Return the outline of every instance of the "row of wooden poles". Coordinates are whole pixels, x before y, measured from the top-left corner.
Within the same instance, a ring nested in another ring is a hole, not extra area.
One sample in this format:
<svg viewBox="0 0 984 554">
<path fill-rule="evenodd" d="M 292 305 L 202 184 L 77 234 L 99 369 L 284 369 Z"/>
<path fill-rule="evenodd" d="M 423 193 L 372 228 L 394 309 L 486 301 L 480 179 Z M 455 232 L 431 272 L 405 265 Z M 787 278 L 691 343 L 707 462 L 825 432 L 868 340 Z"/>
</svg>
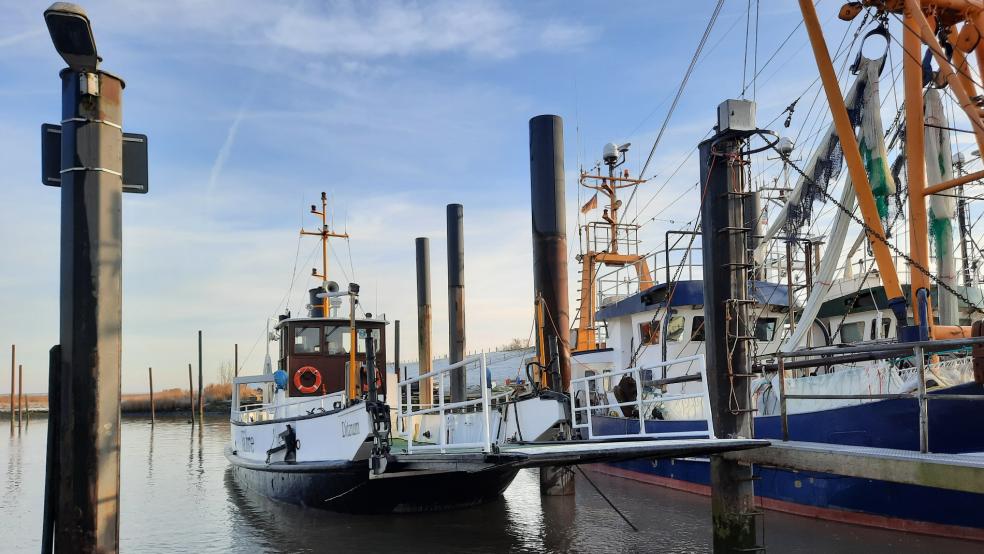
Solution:
<svg viewBox="0 0 984 554">
<path fill-rule="evenodd" d="M 16 350 L 16 345 L 11 345 L 11 369 L 9 401 L 11 434 L 14 434 L 15 427 L 19 431 L 23 425 L 28 425 L 30 418 L 30 409 L 25 401 L 23 387 L 23 365 L 17 363 Z M 197 404 L 200 422 L 204 417 L 204 393 L 203 376 L 202 331 L 198 330 L 198 400 Z M 195 408 L 193 372 L 193 365 L 189 362 L 188 367 L 189 389 L 189 405 L 191 424 L 195 424 Z M 152 426 L 156 421 L 156 409 L 154 397 L 153 367 L 148 367 L 150 405 Z M 234 377 L 238 377 L 238 342 L 234 347 Z"/>
<path fill-rule="evenodd" d="M 11 345 L 11 382 L 9 398 L 10 422 L 10 430 L 13 435 L 15 428 L 15 418 L 16 420 L 16 428 L 19 433 L 22 426 L 29 426 L 30 414 L 29 406 L 25 403 L 23 388 L 23 366 L 16 363 L 16 345 Z M 16 404 L 15 401 L 15 391 L 16 393 Z"/>
<path fill-rule="evenodd" d="M 198 403 L 199 421 L 204 421 L 204 396 L 203 373 L 203 350 L 202 352 L 203 338 L 202 331 L 198 330 Z M 194 393 L 193 366 L 189 362 L 188 367 L 189 391 L 189 402 L 190 420 L 193 425 L 195 422 L 195 406 Z M 151 424 L 153 425 L 156 421 L 156 411 L 154 397 L 153 374 L 153 367 L 148 367 L 149 390 L 151 413 Z M 234 346 L 233 378 L 238 377 L 239 364 L 238 361 L 238 342 Z M 232 386 L 236 386 L 234 382 Z"/>
</svg>

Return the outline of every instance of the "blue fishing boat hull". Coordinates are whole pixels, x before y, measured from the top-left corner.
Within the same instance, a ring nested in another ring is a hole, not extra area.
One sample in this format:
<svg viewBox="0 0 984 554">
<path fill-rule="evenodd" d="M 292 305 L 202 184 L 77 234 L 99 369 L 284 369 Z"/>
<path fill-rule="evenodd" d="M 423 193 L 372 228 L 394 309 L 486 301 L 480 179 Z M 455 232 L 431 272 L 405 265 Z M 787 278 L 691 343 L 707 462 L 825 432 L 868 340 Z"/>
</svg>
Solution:
<svg viewBox="0 0 984 554">
<path fill-rule="evenodd" d="M 984 540 L 984 495 L 821 473 L 801 472 L 761 467 L 755 469 L 759 479 L 754 486 L 763 507 L 820 518 L 901 530 Z M 918 406 L 915 399 L 895 399 L 789 416 L 790 440 L 913 450 L 918 450 Z M 941 453 L 984 453 L 984 425 L 980 424 L 984 406 L 978 401 L 956 400 L 934 400 L 929 403 L 929 425 L 930 451 Z M 609 464 L 598 469 L 606 472 L 651 483 L 705 494 L 709 492 L 709 464 L 705 458 L 642 460 Z M 593 425 L 595 434 L 610 435 L 639 432 L 639 420 L 594 416 Z M 646 429 L 650 432 L 705 431 L 704 421 L 672 421 L 646 420 Z M 781 439 L 780 418 L 776 416 L 755 417 L 755 438 Z M 984 395 L 984 388 L 976 384 L 966 384 L 939 391 L 951 394 Z"/>
</svg>

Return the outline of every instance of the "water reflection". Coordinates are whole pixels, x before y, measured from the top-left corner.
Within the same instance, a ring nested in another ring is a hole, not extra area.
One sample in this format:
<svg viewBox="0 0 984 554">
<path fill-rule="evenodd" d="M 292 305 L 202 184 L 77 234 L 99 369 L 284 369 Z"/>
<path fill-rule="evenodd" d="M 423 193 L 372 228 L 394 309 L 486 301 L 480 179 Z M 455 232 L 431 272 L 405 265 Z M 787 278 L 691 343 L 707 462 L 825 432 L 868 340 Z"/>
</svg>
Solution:
<svg viewBox="0 0 984 554">
<path fill-rule="evenodd" d="M 152 429 L 147 420 L 124 420 L 122 438 L 121 551 L 145 553 L 200 552 L 324 552 L 343 551 L 458 552 L 704 552 L 710 549 L 710 512 L 707 498 L 642 485 L 634 482 L 593 474 L 592 479 L 641 531 L 635 533 L 579 475 L 576 496 L 540 498 L 536 471 L 522 471 L 500 500 L 468 509 L 435 513 L 361 516 L 338 514 L 277 503 L 241 490 L 222 453 L 229 438 L 229 423 L 223 418 L 206 418 L 204 424 L 192 428 L 187 419 L 162 417 Z M 46 420 L 37 418 L 34 426 L 0 444 L 0 457 L 6 468 L 0 475 L 0 519 L 3 529 L 0 552 L 29 552 L 39 550 L 43 493 Z M 979 552 L 979 544 L 901 534 L 823 522 L 768 512 L 766 519 L 766 544 L 772 552 L 853 552 L 905 554 L 920 552 Z"/>
</svg>

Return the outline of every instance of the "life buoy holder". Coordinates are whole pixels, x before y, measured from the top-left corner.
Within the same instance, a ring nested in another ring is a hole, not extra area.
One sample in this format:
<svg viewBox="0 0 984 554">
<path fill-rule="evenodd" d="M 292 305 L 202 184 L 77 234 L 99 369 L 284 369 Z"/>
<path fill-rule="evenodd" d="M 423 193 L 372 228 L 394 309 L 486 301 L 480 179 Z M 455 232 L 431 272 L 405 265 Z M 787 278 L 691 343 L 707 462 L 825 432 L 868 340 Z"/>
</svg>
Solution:
<svg viewBox="0 0 984 554">
<path fill-rule="evenodd" d="M 363 393 L 369 393 L 369 386 L 368 381 L 366 378 L 366 371 L 363 365 L 360 375 L 362 383 L 362 387 Z M 382 392 L 382 388 L 383 384 L 382 379 L 382 375 L 379 369 L 375 369 L 375 374 L 376 388 L 377 392 Z"/>
<path fill-rule="evenodd" d="M 310 394 L 316 392 L 321 387 L 322 381 L 321 372 L 316 368 L 312 366 L 303 366 L 295 372 L 293 381 L 296 389 L 303 394 Z M 302 376 L 312 372 L 315 380 L 313 384 L 309 386 L 304 386 L 302 383 Z"/>
</svg>

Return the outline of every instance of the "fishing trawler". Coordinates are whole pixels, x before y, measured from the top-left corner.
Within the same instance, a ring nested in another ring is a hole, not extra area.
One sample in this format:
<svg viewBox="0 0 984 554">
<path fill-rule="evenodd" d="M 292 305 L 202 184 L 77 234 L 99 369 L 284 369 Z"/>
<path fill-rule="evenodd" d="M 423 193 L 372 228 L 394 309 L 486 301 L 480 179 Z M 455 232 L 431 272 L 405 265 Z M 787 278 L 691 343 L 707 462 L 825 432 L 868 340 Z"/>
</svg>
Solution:
<svg viewBox="0 0 984 554">
<path fill-rule="evenodd" d="M 468 506 L 498 497 L 522 468 L 720 452 L 764 446 L 768 441 L 708 438 L 689 440 L 591 442 L 555 440 L 570 423 L 568 397 L 548 388 L 492 395 L 484 353 L 421 375 L 403 378 L 386 372 L 386 317 L 360 311 L 358 284 L 351 283 L 344 290 L 328 278 L 328 240 L 349 235 L 335 232 L 329 226 L 327 199 L 323 192 L 321 209 L 310 207 L 321 223 L 319 231 L 300 231 L 322 240 L 322 268 L 311 272 L 322 284 L 309 290 L 308 316 L 281 315 L 269 339 L 279 344 L 276 370 L 268 352 L 263 374 L 235 377 L 231 410 L 232 439 L 225 452 L 237 481 L 246 489 L 279 501 L 338 511 L 365 513 L 430 510 Z M 464 399 L 446 398 L 447 380 L 457 370 L 464 376 L 467 393 Z M 546 364 L 556 373 L 559 362 L 556 356 Z M 347 299 L 347 314 L 339 315 Z"/>
<path fill-rule="evenodd" d="M 945 116 L 942 94 L 956 94 L 970 121 L 978 151 L 984 151 L 984 124 L 968 94 L 976 85 L 966 72 L 966 56 L 976 43 L 960 38 L 976 30 L 972 22 L 956 27 L 962 17 L 939 4 L 937 34 L 925 24 L 918 39 L 928 44 L 924 67 L 904 68 L 921 76 L 922 84 L 906 89 L 906 101 L 887 134 L 882 127 L 879 83 L 886 58 L 867 58 L 858 46 L 850 83 L 841 105 L 828 89 L 832 112 L 846 109 L 865 163 L 844 179 L 839 200 L 829 192 L 837 182 L 844 155 L 835 119 L 802 169 L 792 158 L 792 141 L 777 141 L 770 154 L 800 176 L 795 187 L 779 186 L 779 212 L 766 230 L 767 209 L 758 202 L 769 187 L 762 186 L 750 197 L 749 244 L 750 355 L 760 376 L 752 383 L 755 437 L 954 454 L 976 463 L 984 459 L 984 429 L 974 423 L 981 415 L 984 378 L 969 347 L 952 348 L 924 358 L 897 354 L 879 359 L 856 354 L 857 362 L 789 370 L 782 363 L 786 355 L 815 353 L 831 356 L 839 348 L 980 336 L 983 301 L 974 253 L 980 250 L 965 226 L 966 200 L 961 191 L 947 195 L 946 190 L 982 178 L 982 171 L 963 176 L 964 154 L 951 156 L 953 126 Z M 575 403 L 586 417 L 580 427 L 593 438 L 639 432 L 699 434 L 709 430 L 702 394 L 702 372 L 693 362 L 704 350 L 704 292 L 698 225 L 668 233 L 661 251 L 640 253 L 637 223 L 619 221 L 618 188 L 644 185 L 644 180 L 615 175 L 620 149 L 611 144 L 602 154 L 610 172 L 581 172 L 581 185 L 608 198 L 601 220 L 582 225 L 582 273 L 578 319 L 572 331 Z M 755 492 L 762 507 L 818 518 L 914 532 L 984 540 L 983 494 L 820 473 L 756 466 Z M 692 457 L 670 460 L 639 460 L 596 466 L 597 470 L 660 486 L 709 495 L 710 475 L 708 458 Z M 862 19 L 855 37 L 884 40 L 886 55 L 890 46 L 889 16 L 901 11 L 901 3 L 865 2 L 872 16 Z M 826 234 L 805 228 L 818 221 L 813 206 L 825 203 L 835 209 Z M 862 12 L 862 3 L 852 2 L 841 13 L 848 20 Z M 963 281 L 958 282 L 954 252 L 962 249 Z M 636 395 L 645 399 L 642 410 L 620 405 Z M 940 58 L 939 38 L 952 47 L 952 58 Z M 909 233 L 887 234 L 904 221 L 907 207 Z M 953 244 L 953 218 L 960 220 L 960 246 Z M 662 263 L 665 271 L 662 283 L 648 271 Z M 597 209 L 596 195 L 581 209 L 584 214 Z M 902 64 L 924 59 L 917 49 Z M 895 270 L 898 261 L 905 261 L 909 272 Z M 857 239 L 846 242 L 853 223 Z M 930 261 L 929 236 L 936 255 Z M 890 164 L 889 151 L 899 152 Z"/>
</svg>

